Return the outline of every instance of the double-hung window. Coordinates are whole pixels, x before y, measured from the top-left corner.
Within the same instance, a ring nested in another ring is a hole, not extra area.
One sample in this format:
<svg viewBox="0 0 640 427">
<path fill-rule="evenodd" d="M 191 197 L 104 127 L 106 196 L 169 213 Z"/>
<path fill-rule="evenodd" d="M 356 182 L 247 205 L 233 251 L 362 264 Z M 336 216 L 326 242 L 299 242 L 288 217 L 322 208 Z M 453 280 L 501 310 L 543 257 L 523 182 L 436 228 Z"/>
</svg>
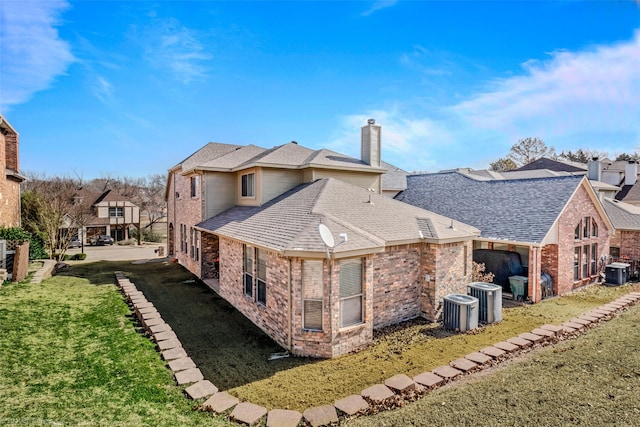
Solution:
<svg viewBox="0 0 640 427">
<path fill-rule="evenodd" d="M 363 322 L 363 271 L 362 259 L 351 259 L 340 262 L 339 300 L 340 304 L 340 327 L 346 327 L 356 325 Z"/>
<path fill-rule="evenodd" d="M 302 267 L 303 315 L 303 328 L 309 330 L 323 331 L 323 261 L 309 260 L 304 260 Z"/>
<path fill-rule="evenodd" d="M 256 292 L 256 300 L 259 304 L 266 305 L 266 251 L 263 249 L 256 249 L 257 263 Z"/>
<path fill-rule="evenodd" d="M 254 197 L 255 193 L 255 175 L 256 174 L 252 173 L 242 175 L 241 180 L 241 197 Z"/>
<path fill-rule="evenodd" d="M 586 279 L 597 274 L 598 245 L 593 239 L 598 238 L 598 226 L 596 220 L 590 216 L 585 216 L 579 221 L 574 230 L 574 240 L 576 241 L 574 249 L 574 281 L 579 281 L 582 279 Z"/>
<path fill-rule="evenodd" d="M 244 293 L 246 296 L 253 297 L 253 288 L 254 254 L 254 247 L 245 244 L 244 249 Z"/>
<path fill-rule="evenodd" d="M 196 175 L 190 178 L 190 198 L 194 198 L 198 197 L 199 181 L 199 177 L 200 176 Z"/>
</svg>

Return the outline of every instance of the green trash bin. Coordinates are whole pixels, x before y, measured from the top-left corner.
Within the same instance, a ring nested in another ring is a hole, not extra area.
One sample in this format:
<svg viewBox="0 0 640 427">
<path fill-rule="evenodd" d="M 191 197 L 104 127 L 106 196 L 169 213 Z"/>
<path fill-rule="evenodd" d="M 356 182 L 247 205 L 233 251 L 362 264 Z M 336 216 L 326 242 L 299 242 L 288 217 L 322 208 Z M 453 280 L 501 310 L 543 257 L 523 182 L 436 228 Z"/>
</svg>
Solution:
<svg viewBox="0 0 640 427">
<path fill-rule="evenodd" d="M 523 276 L 510 276 L 509 279 L 511 291 L 514 299 L 519 301 L 523 301 L 527 298 L 528 292 L 528 278 Z"/>
</svg>

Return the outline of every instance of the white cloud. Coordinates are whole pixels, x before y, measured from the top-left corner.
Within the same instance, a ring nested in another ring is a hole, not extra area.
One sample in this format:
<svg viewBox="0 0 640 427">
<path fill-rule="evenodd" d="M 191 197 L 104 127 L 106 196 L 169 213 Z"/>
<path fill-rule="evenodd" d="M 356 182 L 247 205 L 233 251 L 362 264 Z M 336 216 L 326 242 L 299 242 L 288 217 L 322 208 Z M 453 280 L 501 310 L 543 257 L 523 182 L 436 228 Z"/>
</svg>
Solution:
<svg viewBox="0 0 640 427">
<path fill-rule="evenodd" d="M 0 45 L 2 45 L 0 60 L 0 78 L 1 90 L 0 109 L 6 111 L 12 106 L 26 102 L 38 91 L 49 88 L 57 76 L 62 75 L 75 60 L 68 43 L 61 39 L 56 28 L 59 16 L 70 6 L 64 0 L 34 1 L 3 1 L 0 5 Z"/>
<path fill-rule="evenodd" d="M 520 137 L 533 136 L 542 133 L 554 138 L 569 138 L 576 135 L 617 134 L 640 135 L 640 31 L 636 31 L 634 37 L 626 42 L 603 46 L 596 46 L 580 52 L 557 51 L 550 54 L 550 59 L 543 61 L 528 61 L 522 65 L 522 75 L 495 80 L 488 90 L 452 107 L 450 111 L 469 127 L 488 130 L 503 130 L 520 133 Z"/>
<path fill-rule="evenodd" d="M 376 0 L 378 1 L 374 1 L 370 8 L 361 14 L 363 16 L 368 16 L 377 11 L 386 8 L 394 6 L 397 2 L 399 0 Z"/>
<path fill-rule="evenodd" d="M 145 57 L 156 69 L 169 69 L 173 74 L 175 78 L 183 83 L 188 83 L 195 79 L 205 77 L 207 69 L 201 62 L 211 59 L 211 55 L 205 52 L 203 44 L 199 40 L 196 32 L 184 26 L 175 19 L 168 19 L 160 22 L 158 26 L 147 29 L 143 42 L 147 43 Z"/>
<path fill-rule="evenodd" d="M 113 98 L 113 87 L 106 79 L 101 76 L 98 76 L 95 84 L 94 85 L 94 95 L 104 103 L 110 102 Z"/>
</svg>

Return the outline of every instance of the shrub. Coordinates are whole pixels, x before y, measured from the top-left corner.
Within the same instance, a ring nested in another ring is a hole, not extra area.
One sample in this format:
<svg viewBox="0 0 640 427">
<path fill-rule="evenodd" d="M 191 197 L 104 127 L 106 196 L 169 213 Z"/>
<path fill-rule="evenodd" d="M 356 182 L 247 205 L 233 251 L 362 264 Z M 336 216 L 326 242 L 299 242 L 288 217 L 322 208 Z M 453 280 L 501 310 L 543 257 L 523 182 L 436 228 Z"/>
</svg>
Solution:
<svg viewBox="0 0 640 427">
<path fill-rule="evenodd" d="M 74 254 L 71 259 L 74 260 L 81 260 L 81 261 L 86 259 L 87 255 L 86 253 L 77 253 L 79 254 Z"/>
<path fill-rule="evenodd" d="M 150 230 L 146 229 L 142 229 L 141 234 L 141 241 L 156 243 L 164 242 L 163 236 Z M 130 236 L 133 238 L 137 238 L 137 229 L 130 229 Z"/>
<path fill-rule="evenodd" d="M 40 236 L 30 233 L 19 227 L 11 227 L 9 228 L 0 228 L 0 240 L 18 241 L 20 242 L 29 241 L 29 259 L 31 260 L 48 258 L 48 255 L 45 250 L 43 240 Z"/>
</svg>

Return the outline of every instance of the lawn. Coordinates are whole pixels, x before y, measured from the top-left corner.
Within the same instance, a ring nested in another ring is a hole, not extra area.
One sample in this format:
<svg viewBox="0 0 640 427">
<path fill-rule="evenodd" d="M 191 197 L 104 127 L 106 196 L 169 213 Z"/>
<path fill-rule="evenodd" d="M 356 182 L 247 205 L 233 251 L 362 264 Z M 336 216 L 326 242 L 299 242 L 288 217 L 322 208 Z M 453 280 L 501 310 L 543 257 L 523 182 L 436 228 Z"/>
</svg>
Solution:
<svg viewBox="0 0 640 427">
<path fill-rule="evenodd" d="M 193 409 L 197 405 L 184 397 L 181 389 L 175 386 L 171 373 L 165 366 L 149 339 L 138 333 L 127 306 L 114 285 L 112 274 L 101 272 L 89 277 L 56 276 L 40 285 L 24 284 L 11 284 L 0 287 L 0 402 L 0 425 L 90 425 L 165 426 L 188 425 L 196 426 L 231 425 L 208 414 Z"/>
<path fill-rule="evenodd" d="M 359 353 L 330 360 L 319 360 L 292 357 L 268 362 L 268 355 L 282 350 L 217 295 L 177 264 L 162 262 L 135 265 L 128 262 L 75 263 L 70 270 L 39 285 L 11 285 L 0 288 L 0 342 L 5 350 L 0 357 L 0 425 L 3 419 L 58 420 L 71 425 L 86 420 L 105 424 L 154 425 L 223 425 L 224 421 L 192 409 L 198 405 L 184 398 L 149 340 L 139 334 L 115 285 L 114 271 L 122 270 L 155 305 L 175 331 L 189 354 L 207 378 L 220 388 L 240 398 L 271 408 L 285 408 L 301 410 L 349 395 L 399 373 L 412 375 L 429 370 L 483 347 L 546 323 L 559 323 L 607 302 L 631 290 L 633 286 L 615 287 L 594 287 L 565 298 L 555 298 L 539 304 L 504 309 L 503 322 L 468 334 L 452 334 L 424 321 L 417 321 L 379 333 L 375 345 Z"/>
</svg>

